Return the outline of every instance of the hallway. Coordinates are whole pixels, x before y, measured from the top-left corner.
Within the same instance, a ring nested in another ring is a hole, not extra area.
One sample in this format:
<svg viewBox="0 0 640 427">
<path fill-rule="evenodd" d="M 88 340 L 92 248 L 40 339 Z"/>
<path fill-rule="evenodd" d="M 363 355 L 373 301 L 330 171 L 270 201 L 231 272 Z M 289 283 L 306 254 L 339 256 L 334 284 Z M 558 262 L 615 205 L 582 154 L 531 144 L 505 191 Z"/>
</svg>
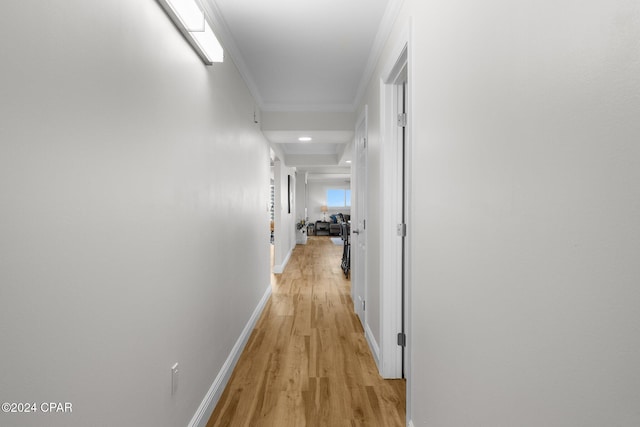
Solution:
<svg viewBox="0 0 640 427">
<path fill-rule="evenodd" d="M 4 1 L 0 21 L 0 303 L 0 395 L 13 411 L 0 413 L 1 427 L 196 427 L 215 426 L 397 426 L 418 427 L 516 426 L 521 427 L 639 427 L 640 418 L 640 1 L 624 0 L 507 2 L 388 0 L 307 2 L 240 0 L 168 1 L 188 8 L 188 22 L 167 9 L 168 0 L 114 1 L 51 0 L 43 2 Z M 347 209 L 347 202 L 332 206 L 328 194 L 354 186 L 350 213 L 364 255 L 353 261 L 355 279 L 351 285 L 340 273 L 340 247 L 318 237 L 296 248 L 299 222 L 313 223 Z M 377 368 L 397 367 L 397 339 L 403 319 L 386 308 L 404 303 L 406 396 L 403 383 L 381 381 Z M 197 40 L 215 40 L 222 46 L 224 61 L 208 66 L 197 51 Z M 72 413 L 18 413 L 27 402 L 72 404 Z M 273 215 L 277 242 L 274 264 L 283 274 L 270 278 L 268 227 Z M 364 329 L 352 311 L 352 303 L 367 309 Z M 404 237 L 406 258 L 388 256 Z M 404 192 L 399 182 L 402 150 L 406 177 Z M 403 265 L 406 294 L 397 286 Z M 363 292 L 366 308 L 348 290 Z M 357 134 L 363 144 L 353 152 Z"/>
<path fill-rule="evenodd" d="M 405 426 L 405 380 L 381 380 L 365 339 L 361 325 L 354 312 L 350 291 L 350 281 L 345 278 L 340 268 L 342 246 L 334 245 L 328 237 L 310 237 L 307 245 L 297 245 L 283 274 L 272 276 L 273 293 L 263 312 L 261 317 L 207 426 L 279 426 Z"/>
</svg>

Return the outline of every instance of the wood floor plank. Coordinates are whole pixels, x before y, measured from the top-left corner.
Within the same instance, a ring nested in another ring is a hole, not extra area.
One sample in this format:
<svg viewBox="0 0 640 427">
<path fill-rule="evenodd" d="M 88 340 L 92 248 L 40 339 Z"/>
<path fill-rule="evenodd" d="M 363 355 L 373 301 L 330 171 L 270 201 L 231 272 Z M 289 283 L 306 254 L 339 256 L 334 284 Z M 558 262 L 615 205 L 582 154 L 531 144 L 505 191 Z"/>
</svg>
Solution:
<svg viewBox="0 0 640 427">
<path fill-rule="evenodd" d="M 365 338 L 362 326 L 354 312 L 349 280 L 345 278 L 340 267 L 342 247 L 333 244 L 328 237 L 310 236 L 307 244 L 296 247 L 283 274 L 272 276 L 272 295 L 265 308 L 206 427 L 341 427 L 368 426 L 392 427 L 405 425 L 405 380 L 383 380 L 379 375 Z"/>
</svg>

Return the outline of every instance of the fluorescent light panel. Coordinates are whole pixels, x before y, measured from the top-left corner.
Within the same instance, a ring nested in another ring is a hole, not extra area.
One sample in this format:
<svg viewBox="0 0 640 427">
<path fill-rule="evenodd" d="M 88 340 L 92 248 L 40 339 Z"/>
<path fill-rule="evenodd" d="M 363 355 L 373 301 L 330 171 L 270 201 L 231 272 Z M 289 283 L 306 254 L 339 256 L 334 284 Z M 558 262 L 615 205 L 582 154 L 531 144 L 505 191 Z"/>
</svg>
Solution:
<svg viewBox="0 0 640 427">
<path fill-rule="evenodd" d="M 210 65 L 215 62 L 223 62 L 224 56 L 224 52 L 212 29 L 206 21 L 204 14 L 197 3 L 193 0 L 158 0 L 174 23 L 199 55 L 206 65 Z"/>
<path fill-rule="evenodd" d="M 224 52 L 222 47 L 218 41 L 210 26 L 205 21 L 204 26 L 204 31 L 200 32 L 193 32 L 189 33 L 193 36 L 195 42 L 210 63 L 217 62 L 223 62 L 224 56 Z"/>
<path fill-rule="evenodd" d="M 204 24 L 205 23 L 204 14 L 193 0 L 165 0 L 178 20 L 182 28 L 188 31 L 205 31 Z"/>
</svg>

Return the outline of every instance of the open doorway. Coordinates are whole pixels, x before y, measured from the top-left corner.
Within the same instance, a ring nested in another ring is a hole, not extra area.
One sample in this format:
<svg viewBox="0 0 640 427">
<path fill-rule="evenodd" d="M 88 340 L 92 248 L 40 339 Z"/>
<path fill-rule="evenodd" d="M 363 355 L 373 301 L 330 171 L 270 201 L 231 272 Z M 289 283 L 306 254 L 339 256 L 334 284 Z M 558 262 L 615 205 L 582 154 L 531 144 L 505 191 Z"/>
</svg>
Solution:
<svg viewBox="0 0 640 427">
<path fill-rule="evenodd" d="M 272 149 L 270 151 L 270 163 L 269 200 L 269 205 L 268 209 L 269 215 L 269 228 L 270 250 L 270 266 L 271 272 L 273 275 L 273 270 L 275 258 L 275 190 L 274 167 L 274 153 Z"/>
</svg>

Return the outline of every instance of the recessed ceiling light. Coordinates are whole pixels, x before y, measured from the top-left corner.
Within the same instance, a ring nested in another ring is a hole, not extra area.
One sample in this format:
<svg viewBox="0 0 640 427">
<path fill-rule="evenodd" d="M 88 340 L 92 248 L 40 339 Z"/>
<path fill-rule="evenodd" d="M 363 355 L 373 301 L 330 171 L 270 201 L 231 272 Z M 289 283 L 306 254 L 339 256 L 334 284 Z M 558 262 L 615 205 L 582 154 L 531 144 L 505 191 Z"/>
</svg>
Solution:
<svg viewBox="0 0 640 427">
<path fill-rule="evenodd" d="M 299 137 L 298 140 L 302 142 L 307 142 L 312 140 L 312 138 L 310 137 Z"/>
<path fill-rule="evenodd" d="M 352 163 L 352 162 L 353 161 L 349 160 L 344 161 L 349 164 Z"/>
</svg>

